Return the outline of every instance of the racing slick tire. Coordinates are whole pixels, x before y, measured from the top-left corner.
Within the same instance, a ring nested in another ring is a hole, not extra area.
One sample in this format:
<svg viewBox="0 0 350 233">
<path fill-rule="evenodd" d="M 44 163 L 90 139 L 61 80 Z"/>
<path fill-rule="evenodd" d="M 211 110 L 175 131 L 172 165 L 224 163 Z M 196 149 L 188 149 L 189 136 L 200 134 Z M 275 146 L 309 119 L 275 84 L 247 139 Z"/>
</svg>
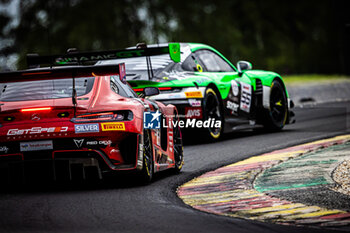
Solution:
<svg viewBox="0 0 350 233">
<path fill-rule="evenodd" d="M 264 115 L 263 116 L 263 124 L 265 129 L 269 131 L 279 131 L 285 126 L 287 118 L 288 112 L 288 108 L 286 92 L 280 82 L 276 80 L 275 79 L 272 83 L 270 93 L 270 108 L 266 110 Z"/>
<path fill-rule="evenodd" d="M 205 90 L 205 95 L 203 101 L 203 120 L 205 121 L 209 119 L 214 118 L 215 122 L 217 120 L 221 121 L 221 125 L 219 128 L 213 127 L 211 127 L 203 129 L 205 138 L 210 140 L 211 141 L 215 141 L 219 139 L 223 133 L 224 120 L 223 119 L 223 113 L 219 98 L 218 99 L 218 94 L 215 92 L 213 88 L 209 87 Z"/>
<path fill-rule="evenodd" d="M 182 168 L 184 163 L 183 150 L 182 135 L 181 130 L 178 124 L 177 125 L 173 131 L 173 135 L 174 155 L 175 165 L 174 169 L 175 173 L 179 173 L 180 172 Z M 175 118 L 173 119 L 178 120 L 178 117 L 176 113 L 174 114 Z"/>
<path fill-rule="evenodd" d="M 141 171 L 140 172 L 141 179 L 143 183 L 148 183 L 152 180 L 154 172 L 153 150 L 152 146 L 152 142 L 151 131 L 149 130 L 144 130 L 143 135 L 143 147 L 144 145 L 143 152 L 143 166 Z"/>
</svg>

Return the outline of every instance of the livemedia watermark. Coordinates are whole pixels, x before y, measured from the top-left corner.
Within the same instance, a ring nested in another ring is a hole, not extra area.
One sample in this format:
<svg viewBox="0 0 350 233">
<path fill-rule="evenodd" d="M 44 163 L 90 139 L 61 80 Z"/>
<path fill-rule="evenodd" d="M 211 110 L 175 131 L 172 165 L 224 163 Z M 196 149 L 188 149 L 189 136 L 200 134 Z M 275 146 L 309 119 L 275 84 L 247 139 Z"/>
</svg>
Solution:
<svg viewBox="0 0 350 233">
<path fill-rule="evenodd" d="M 183 128 L 220 128 L 221 126 L 221 121 L 213 118 L 210 118 L 206 120 L 199 119 L 193 118 L 195 119 L 186 119 L 174 120 L 174 118 L 171 119 L 161 118 L 161 113 L 158 111 L 154 112 L 144 112 L 144 128 L 149 129 L 160 129 L 162 124 L 163 128 L 174 128 L 178 127 Z"/>
</svg>

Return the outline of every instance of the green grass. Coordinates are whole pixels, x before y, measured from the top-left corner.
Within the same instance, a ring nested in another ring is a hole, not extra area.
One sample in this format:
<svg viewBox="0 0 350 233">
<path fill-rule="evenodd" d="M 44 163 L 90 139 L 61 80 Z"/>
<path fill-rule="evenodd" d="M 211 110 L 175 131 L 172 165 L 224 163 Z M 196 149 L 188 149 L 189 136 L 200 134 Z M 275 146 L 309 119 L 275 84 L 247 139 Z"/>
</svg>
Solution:
<svg viewBox="0 0 350 233">
<path fill-rule="evenodd" d="M 287 85 L 301 85 L 307 83 L 307 84 L 314 83 L 330 83 L 348 81 L 350 82 L 350 76 L 338 75 L 328 75 L 310 74 L 306 74 L 302 75 L 288 75 L 282 76 L 284 81 Z"/>
</svg>

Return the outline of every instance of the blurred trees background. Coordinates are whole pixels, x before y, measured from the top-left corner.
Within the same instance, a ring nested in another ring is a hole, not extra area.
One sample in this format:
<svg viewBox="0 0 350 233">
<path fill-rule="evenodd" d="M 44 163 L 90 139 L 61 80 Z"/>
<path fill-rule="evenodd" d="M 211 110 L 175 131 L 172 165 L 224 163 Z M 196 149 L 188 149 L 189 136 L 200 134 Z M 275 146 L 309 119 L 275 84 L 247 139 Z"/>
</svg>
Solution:
<svg viewBox="0 0 350 233">
<path fill-rule="evenodd" d="M 183 0 L 172 1 L 156 0 L 151 1 L 131 0 L 0 0 L 5 5 L 14 1 L 18 2 L 19 12 L 17 19 L 18 23 L 14 24 L 6 11 L 0 11 L 0 53 L 2 58 L 0 67 L 5 68 L 4 60 L 10 56 L 16 55 L 17 68 L 25 68 L 25 57 L 27 53 L 51 54 L 64 53 L 69 47 L 75 47 L 82 51 L 116 49 L 132 46 L 139 42 L 158 43 L 169 41 L 198 42 L 209 44 L 219 50 L 234 63 L 240 60 L 247 60 L 253 63 L 253 68 L 271 70 L 286 74 L 309 73 L 321 73 L 350 74 L 350 8 L 347 0 L 312 0 L 304 1 L 298 0 L 292 1 L 268 0 L 245 1 L 233 0 L 203 0 L 194 2 Z"/>
</svg>

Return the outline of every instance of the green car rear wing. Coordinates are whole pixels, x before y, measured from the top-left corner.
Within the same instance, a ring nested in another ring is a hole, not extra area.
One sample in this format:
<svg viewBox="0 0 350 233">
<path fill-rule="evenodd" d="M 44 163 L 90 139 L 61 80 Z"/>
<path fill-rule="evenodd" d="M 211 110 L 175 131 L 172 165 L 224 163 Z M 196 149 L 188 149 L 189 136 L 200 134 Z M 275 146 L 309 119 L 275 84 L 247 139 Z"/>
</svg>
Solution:
<svg viewBox="0 0 350 233">
<path fill-rule="evenodd" d="M 36 54 L 27 54 L 27 67 L 37 67 L 41 65 L 48 65 L 52 66 L 82 64 L 95 62 L 103 60 L 109 60 L 121 58 L 142 57 L 154 56 L 155 55 L 169 54 L 170 58 L 175 62 L 180 62 L 181 58 L 180 51 L 180 43 L 169 43 L 168 46 L 155 47 L 145 48 L 127 49 L 121 50 L 99 51 L 93 52 L 72 52 L 67 54 L 61 55 L 44 56 L 40 56 Z"/>
</svg>

